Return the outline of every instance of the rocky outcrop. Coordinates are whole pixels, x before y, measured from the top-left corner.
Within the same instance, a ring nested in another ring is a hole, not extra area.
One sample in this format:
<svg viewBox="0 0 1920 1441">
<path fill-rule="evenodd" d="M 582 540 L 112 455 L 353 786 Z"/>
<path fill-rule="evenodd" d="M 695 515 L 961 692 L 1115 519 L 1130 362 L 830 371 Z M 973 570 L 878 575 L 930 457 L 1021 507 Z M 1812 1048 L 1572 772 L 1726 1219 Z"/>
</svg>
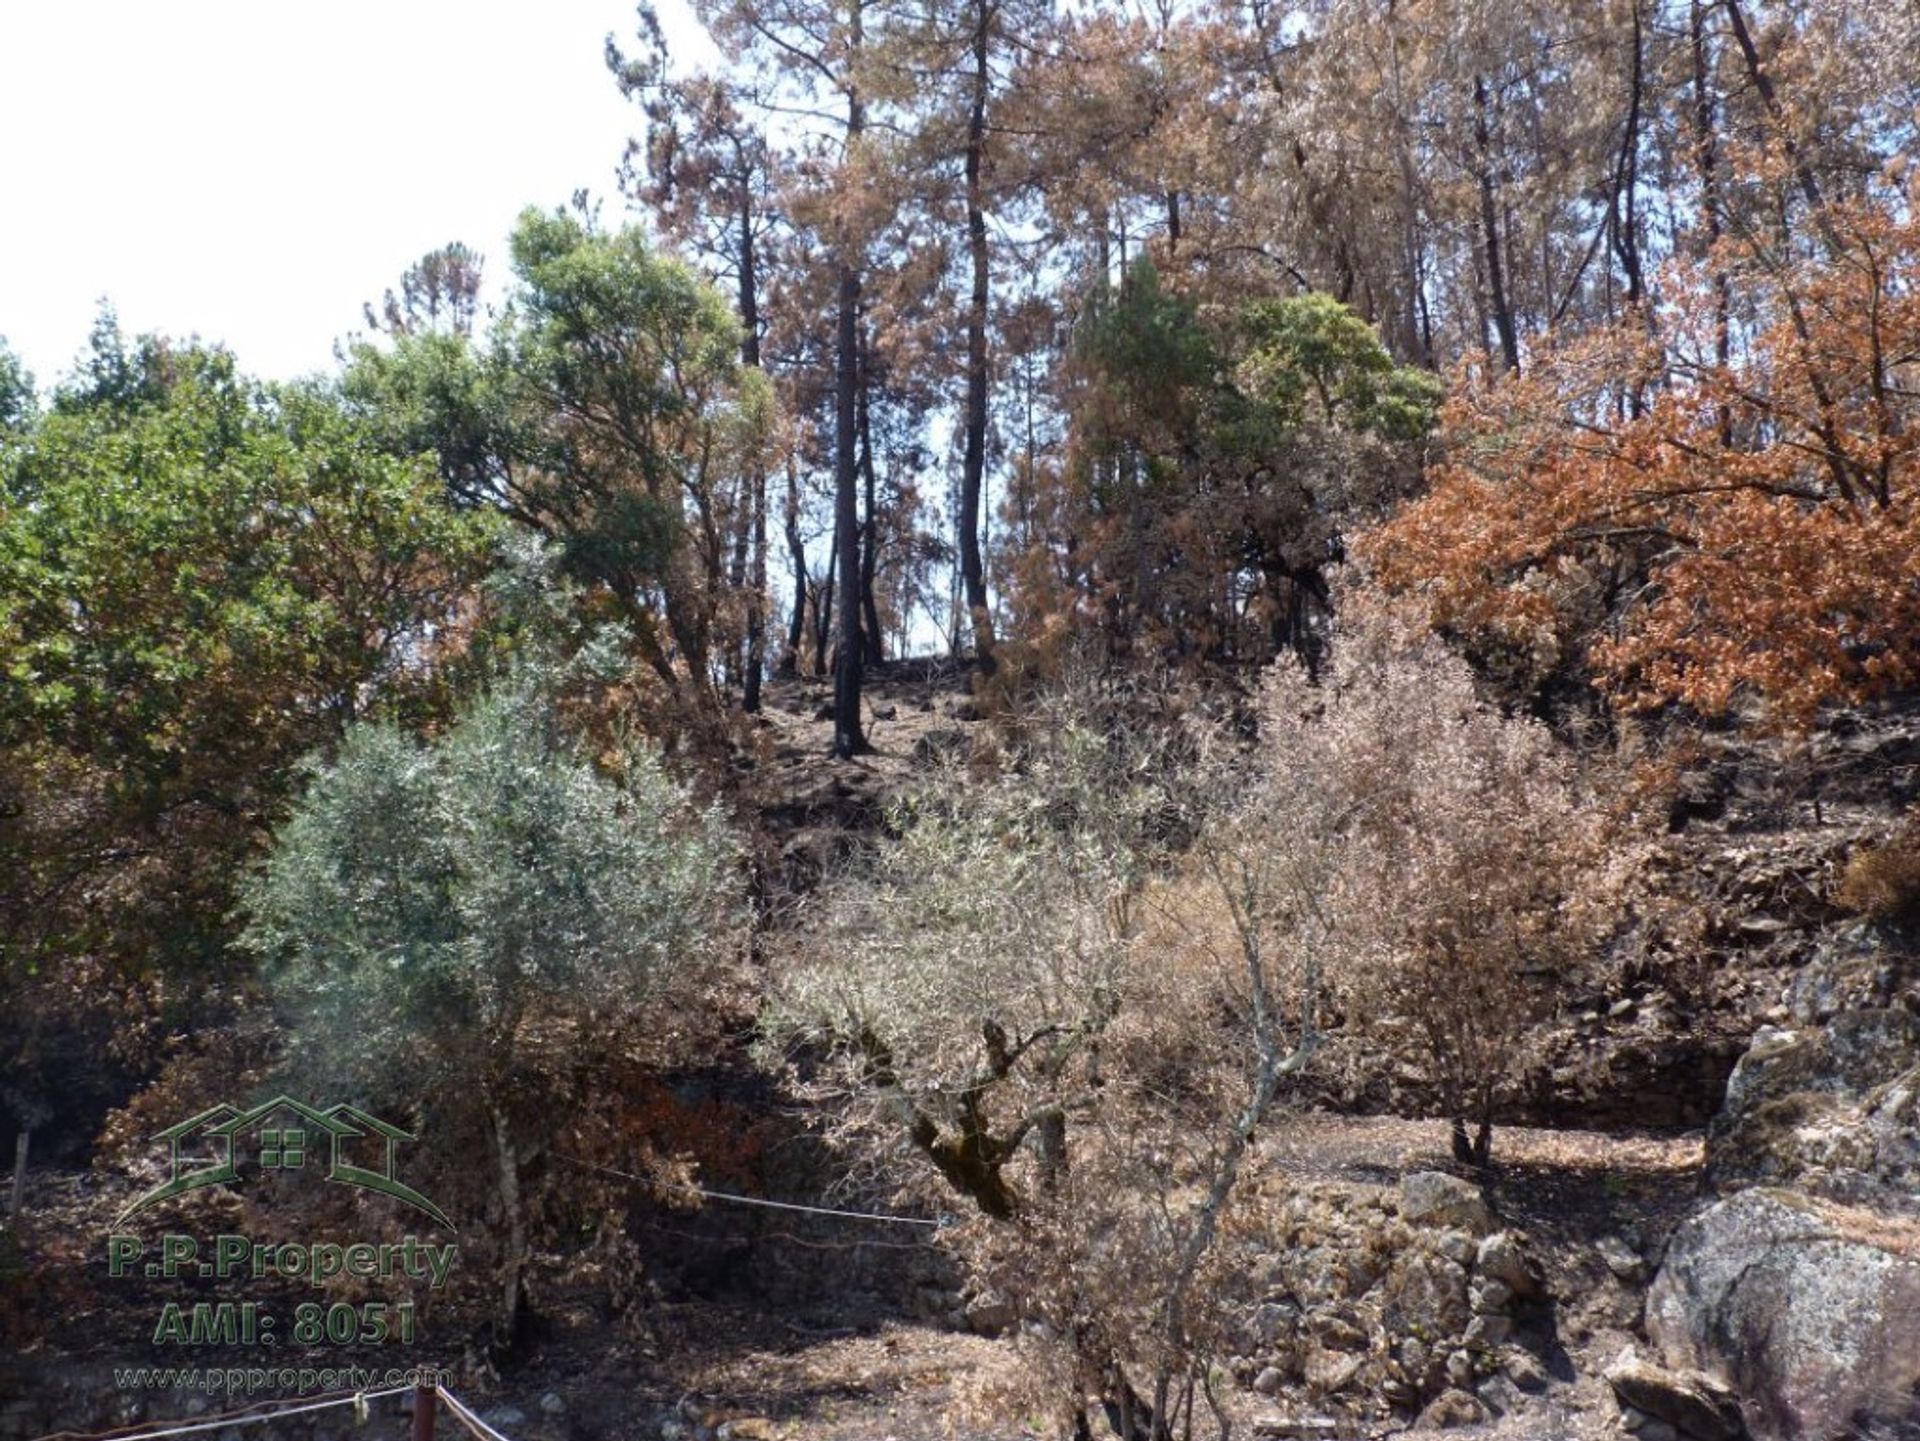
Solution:
<svg viewBox="0 0 1920 1441">
<path fill-rule="evenodd" d="M 1724 1110 L 1709 1138 L 1709 1175 L 1720 1190 L 1751 1184 L 1787 1184 L 1844 1202 L 1896 1209 L 1920 1207 L 1920 1103 L 1920 1020 L 1900 1008 L 1841 1011 L 1822 1026 L 1761 1032 L 1734 1072 Z"/>
<path fill-rule="evenodd" d="M 1754 1435 L 1780 1441 L 1847 1441 L 1860 1435 L 1920 1435 L 1920 1224 L 1876 1212 L 1852 1209 L 1796 1191 L 1755 1187 L 1722 1200 L 1678 1228 L 1647 1298 L 1647 1334 L 1668 1366 L 1702 1372 L 1738 1394 Z"/>
<path fill-rule="evenodd" d="M 1426 1426 L 1460 1424 L 1515 1410 L 1546 1387 L 1549 1375 L 1528 1346 L 1542 1344 L 1549 1305 L 1539 1265 L 1522 1234 L 1500 1228 L 1478 1187 L 1443 1172 L 1408 1175 L 1395 1189 L 1318 1184 L 1289 1194 L 1272 1229 L 1248 1242 L 1246 1274 L 1257 1288 L 1241 1298 L 1232 1369 L 1239 1381 L 1263 1397 L 1351 1414 L 1419 1415 Z"/>
</svg>

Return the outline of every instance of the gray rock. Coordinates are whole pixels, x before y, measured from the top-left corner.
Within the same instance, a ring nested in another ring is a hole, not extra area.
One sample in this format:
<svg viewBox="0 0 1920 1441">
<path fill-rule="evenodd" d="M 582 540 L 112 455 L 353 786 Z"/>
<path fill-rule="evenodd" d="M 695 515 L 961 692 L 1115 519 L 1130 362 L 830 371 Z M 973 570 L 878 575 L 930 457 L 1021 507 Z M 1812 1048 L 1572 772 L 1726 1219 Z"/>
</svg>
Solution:
<svg viewBox="0 0 1920 1441">
<path fill-rule="evenodd" d="M 1703 1374 L 1666 1369 L 1644 1361 L 1630 1346 L 1604 1373 L 1622 1406 L 1653 1419 L 1635 1429 L 1644 1438 L 1654 1422 L 1666 1422 L 1700 1441 L 1737 1441 L 1744 1433 L 1740 1413 L 1731 1393 Z"/>
<path fill-rule="evenodd" d="M 966 1327 L 976 1334 L 989 1337 L 1001 1335 L 1013 1327 L 1017 1319 L 1017 1313 L 1011 1303 L 995 1293 L 987 1293 L 971 1299 L 963 1313 Z"/>
<path fill-rule="evenodd" d="M 1369 1333 L 1355 1319 L 1338 1313 L 1331 1312 L 1314 1315 L 1310 1324 L 1316 1340 L 1328 1349 L 1344 1351 L 1366 1351 L 1369 1346 Z"/>
<path fill-rule="evenodd" d="M 1524 1403 L 1521 1394 L 1509 1379 L 1503 1375 L 1495 1374 L 1482 1382 L 1475 1390 L 1476 1396 L 1495 1417 L 1503 1416 L 1519 1408 Z"/>
<path fill-rule="evenodd" d="M 1432 1242 L 1433 1250 L 1461 1267 L 1470 1266 L 1475 1258 L 1476 1246 L 1474 1237 L 1462 1230 L 1449 1230 L 1440 1233 Z"/>
<path fill-rule="evenodd" d="M 526 1413 L 518 1407 L 510 1404 L 493 1409 L 485 1414 L 483 1418 L 491 1425 L 502 1429 L 525 1426 L 527 1420 Z"/>
<path fill-rule="evenodd" d="M 1540 1394 L 1548 1388 L 1550 1377 L 1541 1361 L 1530 1352 L 1519 1346 L 1513 1346 L 1502 1353 L 1501 1369 L 1521 1391 L 1530 1394 Z"/>
<path fill-rule="evenodd" d="M 1295 1333 L 1298 1319 L 1297 1308 L 1282 1302 L 1270 1302 L 1257 1307 L 1252 1319 L 1252 1334 L 1261 1345 L 1271 1345 L 1291 1341 Z"/>
<path fill-rule="evenodd" d="M 1464 1349 L 1458 1349 L 1449 1354 L 1445 1367 L 1447 1378 L 1457 1387 L 1464 1390 L 1472 1386 L 1475 1375 L 1475 1369 L 1471 1353 Z"/>
<path fill-rule="evenodd" d="M 1431 1402 L 1418 1418 L 1417 1426 L 1435 1429 L 1445 1429 L 1478 1424 L 1488 1419 L 1486 1409 L 1476 1397 L 1463 1389 L 1454 1388 L 1444 1391 Z"/>
<path fill-rule="evenodd" d="M 1385 1287 L 1386 1317 L 1392 1330 L 1437 1339 L 1459 1335 L 1470 1319 L 1467 1273 L 1460 1266 L 1432 1253 L 1417 1251 L 1409 1253 Z"/>
<path fill-rule="evenodd" d="M 1473 1317 L 1462 1338 L 1469 1347 L 1491 1351 L 1511 1339 L 1514 1331 L 1514 1322 L 1509 1316 L 1480 1314 Z"/>
<path fill-rule="evenodd" d="M 1795 1441 L 1831 1441 L 1909 1422 L 1920 1375 L 1920 1221 L 1842 1208 L 1795 1191 L 1752 1189 L 1723 1200 L 1678 1228 L 1647 1298 L 1648 1335 L 1668 1362 L 1708 1373 L 1740 1395 L 1755 1433 Z"/>
<path fill-rule="evenodd" d="M 1276 1367 L 1269 1366 L 1259 1372 L 1253 1382 L 1253 1389 L 1261 1395 L 1270 1397 L 1276 1395 L 1284 1386 L 1286 1379 L 1285 1374 Z"/>
<path fill-rule="evenodd" d="M 1539 1278 L 1528 1260 L 1518 1237 L 1512 1231 L 1499 1231 L 1488 1236 L 1479 1243 L 1475 1259 L 1476 1268 L 1480 1274 L 1506 1285 L 1516 1296 L 1528 1297 L 1539 1293 Z"/>
<path fill-rule="evenodd" d="M 1470 1288 L 1470 1306 L 1475 1315 L 1488 1316 L 1505 1314 L 1514 1299 L 1512 1289 L 1503 1282 L 1487 1277 L 1475 1279 Z"/>
<path fill-rule="evenodd" d="M 1364 1357 L 1350 1352 L 1332 1350 L 1317 1345 L 1309 1349 L 1304 1369 L 1304 1379 L 1314 1393 L 1322 1396 L 1334 1394 L 1348 1387 L 1359 1373 Z"/>
<path fill-rule="evenodd" d="M 1427 1171 L 1409 1174 L 1400 1183 L 1400 1212 L 1413 1225 L 1464 1230 L 1482 1237 L 1495 1229 L 1493 1217 L 1479 1189 L 1465 1181 L 1444 1172 Z"/>
<path fill-rule="evenodd" d="M 1743 1184 L 1791 1185 L 1843 1200 L 1911 1209 L 1920 1186 L 1920 1121 L 1913 1099 L 1920 1090 L 1920 1021 L 1901 1008 L 1839 1011 L 1822 1026 L 1793 1030 L 1762 1029 L 1738 1064 L 1729 1083 L 1726 1102 L 1709 1135 L 1709 1175 L 1720 1189 Z"/>
<path fill-rule="evenodd" d="M 1609 1271 L 1616 1277 L 1624 1281 L 1631 1282 L 1643 1279 L 1646 1273 L 1645 1263 L 1640 1254 L 1623 1239 L 1617 1236 L 1609 1235 L 1600 1238 L 1595 1244 L 1595 1248 Z"/>
<path fill-rule="evenodd" d="M 1641 1441 L 1679 1441 L 1679 1433 L 1673 1425 L 1663 1420 L 1652 1418 L 1637 1433 Z"/>
<path fill-rule="evenodd" d="M 557 1416 L 563 1414 L 567 1408 L 564 1400 L 557 1392 L 549 1391 L 540 1398 L 539 1409 L 548 1416 Z"/>
</svg>

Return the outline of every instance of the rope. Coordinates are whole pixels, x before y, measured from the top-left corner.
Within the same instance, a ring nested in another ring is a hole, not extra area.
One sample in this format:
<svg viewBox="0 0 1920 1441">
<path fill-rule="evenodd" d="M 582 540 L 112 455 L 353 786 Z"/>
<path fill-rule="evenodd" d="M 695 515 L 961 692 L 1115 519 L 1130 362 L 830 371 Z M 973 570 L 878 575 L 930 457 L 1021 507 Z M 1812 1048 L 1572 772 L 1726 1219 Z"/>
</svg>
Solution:
<svg viewBox="0 0 1920 1441">
<path fill-rule="evenodd" d="M 696 1194 L 707 1200 L 798 1213 L 854 1220 L 938 1229 L 943 1223 L 939 1220 L 847 1210 L 777 1201 L 709 1190 L 688 1184 L 644 1177 L 555 1152 L 556 1159 L 635 1183 Z"/>
<path fill-rule="evenodd" d="M 279 1405 L 269 1411 L 261 1407 L 276 1405 L 270 1402 L 249 1408 L 241 1408 L 198 1421 L 160 1429 L 142 1430 L 125 1428 L 97 1433 L 55 1432 L 41 1438 L 37 1441 L 150 1441 L 154 1438 L 179 1436 L 264 1421 L 347 1405 L 355 1405 L 414 1390 L 413 1385 L 402 1385 L 381 1390 L 339 1393 L 332 1398 L 294 1405 Z"/>
<path fill-rule="evenodd" d="M 438 1390 L 439 1397 L 444 1401 L 456 1420 L 460 1421 L 469 1431 L 484 1441 L 511 1441 L 507 1437 L 483 1420 L 448 1390 L 443 1387 Z"/>
</svg>

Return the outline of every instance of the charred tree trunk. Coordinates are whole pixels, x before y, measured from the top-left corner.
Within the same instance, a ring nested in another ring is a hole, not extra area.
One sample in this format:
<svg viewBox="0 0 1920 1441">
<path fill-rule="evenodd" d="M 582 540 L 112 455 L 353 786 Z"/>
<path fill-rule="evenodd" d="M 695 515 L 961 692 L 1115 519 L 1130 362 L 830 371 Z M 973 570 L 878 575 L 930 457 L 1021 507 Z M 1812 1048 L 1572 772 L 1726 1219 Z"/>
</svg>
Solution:
<svg viewBox="0 0 1920 1441">
<path fill-rule="evenodd" d="M 1759 53 L 1738 0 L 1723 0 L 1733 37 L 1740 52 L 1748 77 L 1761 99 L 1766 112 L 1777 128 L 1785 151 L 1794 168 L 1795 177 L 1810 208 L 1817 213 L 1823 208 L 1824 200 L 1821 188 L 1790 130 L 1769 70 Z"/>
<path fill-rule="evenodd" d="M 767 531 L 766 526 L 767 479 L 764 459 L 757 455 L 748 469 L 745 483 L 748 520 L 741 528 L 747 547 L 746 571 L 747 603 L 743 708 L 749 713 L 758 712 L 765 660 Z M 738 304 L 742 327 L 741 358 L 744 368 L 757 372 L 761 367 L 754 218 L 750 175 L 743 163 L 740 179 L 739 226 Z M 740 557 L 736 556 L 736 570 L 741 568 Z"/>
<path fill-rule="evenodd" d="M 847 760 L 869 750 L 861 722 L 863 659 L 860 613 L 861 594 L 857 448 L 859 382 L 858 363 L 860 282 L 854 237 L 842 236 L 838 270 L 836 390 L 835 546 L 839 567 L 839 643 L 835 669 L 833 756 Z M 864 107 L 858 88 L 849 81 L 846 131 L 849 148 L 857 142 L 864 128 Z M 851 41 L 857 50 L 861 33 L 861 6 L 854 0 L 851 18 Z"/>
<path fill-rule="evenodd" d="M 1702 187 L 1703 248 L 1709 257 L 1715 257 L 1723 231 L 1723 206 L 1719 175 L 1716 110 L 1711 82 L 1711 65 L 1706 28 L 1706 11 L 1702 0 L 1692 0 L 1690 12 L 1690 40 L 1694 93 L 1693 116 L 1696 160 Z M 1715 354 L 1717 363 L 1723 370 L 1731 359 L 1731 286 L 1725 270 L 1715 258 L 1713 272 Z M 1724 403 L 1718 409 L 1718 426 L 1722 445 L 1733 445 L 1732 412 Z"/>
<path fill-rule="evenodd" d="M 1478 177 L 1481 217 L 1489 299 L 1505 368 L 1509 373 L 1518 373 L 1520 366 L 1517 330 L 1507 286 L 1500 230 L 1499 199 L 1489 120 L 1490 101 L 1484 77 L 1476 76 L 1474 82 L 1475 116 L 1475 138 L 1478 154 Z"/>
<path fill-rule="evenodd" d="M 975 653 L 989 674 L 993 667 L 993 636 L 981 547 L 981 519 L 988 406 L 989 367 L 987 325 L 990 290 L 988 240 L 984 209 L 983 165 L 986 133 L 986 105 L 990 81 L 988 41 L 995 6 L 988 0 L 977 0 L 973 41 L 974 70 L 965 162 L 966 207 L 971 280 L 967 335 L 967 381 L 959 530 L 959 545 L 965 604 L 971 621 Z"/>
<path fill-rule="evenodd" d="M 794 587 L 792 610 L 782 670 L 789 674 L 797 674 L 800 667 L 801 648 L 806 636 L 805 624 L 809 589 L 809 574 L 804 542 L 800 529 L 800 510 L 796 461 L 789 455 L 787 466 L 784 530 Z"/>
<path fill-rule="evenodd" d="M 877 608 L 876 583 L 878 571 L 879 525 L 880 513 L 871 421 L 870 345 L 864 333 L 861 337 L 861 358 L 858 400 L 858 446 L 860 477 L 864 495 L 865 519 L 862 531 L 860 586 L 864 663 L 878 666 L 885 660 L 884 639 Z"/>
</svg>

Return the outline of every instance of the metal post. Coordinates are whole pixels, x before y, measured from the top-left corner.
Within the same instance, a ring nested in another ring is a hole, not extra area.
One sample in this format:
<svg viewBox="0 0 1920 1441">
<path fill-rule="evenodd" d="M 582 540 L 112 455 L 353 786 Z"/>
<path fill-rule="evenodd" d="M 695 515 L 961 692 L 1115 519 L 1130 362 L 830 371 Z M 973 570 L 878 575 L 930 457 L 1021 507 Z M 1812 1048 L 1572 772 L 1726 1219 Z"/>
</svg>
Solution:
<svg viewBox="0 0 1920 1441">
<path fill-rule="evenodd" d="M 437 1389 L 433 1384 L 423 1383 L 415 1387 L 411 1434 L 411 1441 L 433 1441 L 437 1406 Z"/>
</svg>

